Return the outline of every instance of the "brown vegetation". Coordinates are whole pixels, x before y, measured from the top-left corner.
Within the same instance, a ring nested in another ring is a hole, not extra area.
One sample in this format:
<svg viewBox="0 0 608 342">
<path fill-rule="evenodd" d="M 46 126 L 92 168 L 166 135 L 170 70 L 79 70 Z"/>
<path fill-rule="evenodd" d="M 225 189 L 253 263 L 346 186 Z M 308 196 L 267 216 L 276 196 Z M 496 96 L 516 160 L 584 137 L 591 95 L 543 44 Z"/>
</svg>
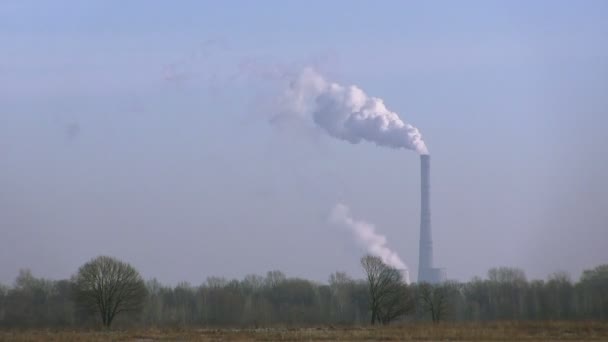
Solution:
<svg viewBox="0 0 608 342">
<path fill-rule="evenodd" d="M 10 331 L 0 331 L 0 341 L 153 341 L 157 340 L 230 341 L 243 341 L 247 340 L 262 341 L 373 341 L 381 340 L 390 341 L 434 341 L 439 340 L 462 341 L 490 341 L 507 340 L 530 341 L 579 340 L 608 340 L 608 322 L 592 321 L 529 321 L 525 322 L 452 323 L 431 324 L 427 323 L 417 323 L 379 327 L 332 327 L 300 328 L 229 329 L 159 329 L 112 331 L 37 330 Z"/>
</svg>

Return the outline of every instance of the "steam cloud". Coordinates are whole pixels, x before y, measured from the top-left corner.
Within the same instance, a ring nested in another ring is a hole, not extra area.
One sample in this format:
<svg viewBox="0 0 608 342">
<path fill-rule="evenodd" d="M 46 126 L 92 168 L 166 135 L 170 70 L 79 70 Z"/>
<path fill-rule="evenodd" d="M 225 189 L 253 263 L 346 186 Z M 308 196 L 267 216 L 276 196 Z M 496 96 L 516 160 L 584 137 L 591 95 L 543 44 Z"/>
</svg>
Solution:
<svg viewBox="0 0 608 342">
<path fill-rule="evenodd" d="M 351 230 L 355 235 L 358 240 L 367 250 L 371 254 L 381 258 L 384 263 L 399 270 L 409 270 L 406 265 L 397 254 L 386 246 L 387 242 L 386 237 L 377 233 L 373 224 L 363 221 L 358 221 L 351 216 L 350 209 L 344 204 L 338 203 L 333 209 L 330 216 L 330 221 L 334 224 L 344 226 Z M 409 272 L 406 272 L 404 281 L 408 284 L 410 283 Z"/>
<path fill-rule="evenodd" d="M 418 129 L 402 120 L 398 114 L 387 109 L 382 99 L 368 96 L 364 91 L 355 85 L 345 86 L 328 81 L 320 74 L 311 68 L 305 68 L 292 80 L 289 88 L 286 93 L 287 111 L 298 115 L 304 119 L 310 119 L 330 135 L 336 138 L 356 144 L 364 140 L 382 146 L 415 150 L 420 154 L 428 154 L 427 148 Z"/>
</svg>

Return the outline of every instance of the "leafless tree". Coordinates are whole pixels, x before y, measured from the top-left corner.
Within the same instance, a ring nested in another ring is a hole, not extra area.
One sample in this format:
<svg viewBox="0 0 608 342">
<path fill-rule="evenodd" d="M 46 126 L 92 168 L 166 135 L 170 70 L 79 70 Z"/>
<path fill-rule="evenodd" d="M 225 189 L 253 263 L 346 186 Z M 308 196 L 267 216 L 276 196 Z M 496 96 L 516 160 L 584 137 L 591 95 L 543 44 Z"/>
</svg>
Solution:
<svg viewBox="0 0 608 342">
<path fill-rule="evenodd" d="M 504 283 L 523 284 L 527 281 L 525 273 L 523 270 L 517 268 L 507 267 L 500 267 L 496 268 L 491 268 L 488 272 L 488 278 L 490 281 Z"/>
<path fill-rule="evenodd" d="M 393 320 L 406 314 L 413 310 L 413 302 L 409 293 L 409 289 L 402 279 L 401 273 L 396 269 L 384 264 L 380 258 L 368 255 L 361 259 L 361 263 L 366 273 L 368 282 L 370 298 L 371 322 L 372 325 L 378 322 L 384 324 L 388 324 Z"/>
<path fill-rule="evenodd" d="M 110 327 L 116 315 L 125 312 L 136 312 L 141 310 L 147 291 L 144 281 L 135 268 L 128 264 L 108 256 L 100 256 L 82 265 L 74 277 L 76 301 L 85 308 L 85 309 L 100 313 L 104 327 Z"/>
<path fill-rule="evenodd" d="M 280 271 L 276 270 L 267 272 L 265 280 L 265 284 L 268 286 L 273 287 L 279 286 L 278 285 L 286 280 L 286 277 L 284 273 Z"/>
<path fill-rule="evenodd" d="M 436 323 L 445 318 L 448 310 L 448 287 L 445 285 L 433 285 L 426 283 L 420 283 L 417 288 L 418 296 L 423 312 L 427 312 L 430 313 L 432 321 Z"/>
</svg>

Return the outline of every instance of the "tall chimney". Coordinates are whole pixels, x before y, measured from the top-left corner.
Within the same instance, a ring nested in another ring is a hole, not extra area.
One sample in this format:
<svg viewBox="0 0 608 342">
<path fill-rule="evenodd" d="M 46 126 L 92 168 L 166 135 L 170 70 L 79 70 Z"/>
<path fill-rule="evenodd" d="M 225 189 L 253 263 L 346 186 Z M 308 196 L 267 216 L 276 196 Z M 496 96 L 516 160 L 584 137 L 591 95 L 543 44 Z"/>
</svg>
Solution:
<svg viewBox="0 0 608 342">
<path fill-rule="evenodd" d="M 433 283 L 437 281 L 434 279 L 433 258 L 432 231 L 431 226 L 430 193 L 430 155 L 420 155 L 421 167 L 421 206 L 420 229 L 419 254 L 418 283 L 424 282 Z"/>
</svg>

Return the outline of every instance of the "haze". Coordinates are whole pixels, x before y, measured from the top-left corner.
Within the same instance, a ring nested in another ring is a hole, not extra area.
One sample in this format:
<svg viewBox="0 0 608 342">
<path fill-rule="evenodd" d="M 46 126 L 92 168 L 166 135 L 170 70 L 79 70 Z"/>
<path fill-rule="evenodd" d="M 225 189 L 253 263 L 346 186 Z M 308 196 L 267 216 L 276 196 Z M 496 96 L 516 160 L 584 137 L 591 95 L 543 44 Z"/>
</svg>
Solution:
<svg viewBox="0 0 608 342">
<path fill-rule="evenodd" d="M 416 152 L 383 148 L 364 142 L 355 146 L 294 122 L 271 123 L 281 108 L 276 105 L 287 75 L 310 65 L 342 84 L 357 84 L 420 129 L 432 157 L 432 205 L 435 264 L 447 268 L 448 278 L 465 281 L 498 265 L 524 268 L 529 278 L 543 278 L 556 271 L 566 271 L 577 278 L 581 271 L 608 262 L 608 134 L 608 20 L 608 1 L 538 1 L 408 2 L 265 2 L 264 7 L 252 2 L 4 1 L 0 6 L 0 283 L 12 283 L 20 268 L 29 268 L 37 276 L 63 280 L 90 258 L 104 253 L 132 263 L 143 275 L 172 285 L 184 280 L 198 285 L 211 275 L 235 278 L 276 269 L 291 275 L 325 282 L 332 271 L 343 271 L 362 278 L 359 259 L 365 252 L 349 233 L 328 223 L 329 213 L 336 203 L 347 203 L 355 217 L 371 222 L 409 266 L 411 275 L 417 274 L 419 221 L 419 161 Z"/>
</svg>

